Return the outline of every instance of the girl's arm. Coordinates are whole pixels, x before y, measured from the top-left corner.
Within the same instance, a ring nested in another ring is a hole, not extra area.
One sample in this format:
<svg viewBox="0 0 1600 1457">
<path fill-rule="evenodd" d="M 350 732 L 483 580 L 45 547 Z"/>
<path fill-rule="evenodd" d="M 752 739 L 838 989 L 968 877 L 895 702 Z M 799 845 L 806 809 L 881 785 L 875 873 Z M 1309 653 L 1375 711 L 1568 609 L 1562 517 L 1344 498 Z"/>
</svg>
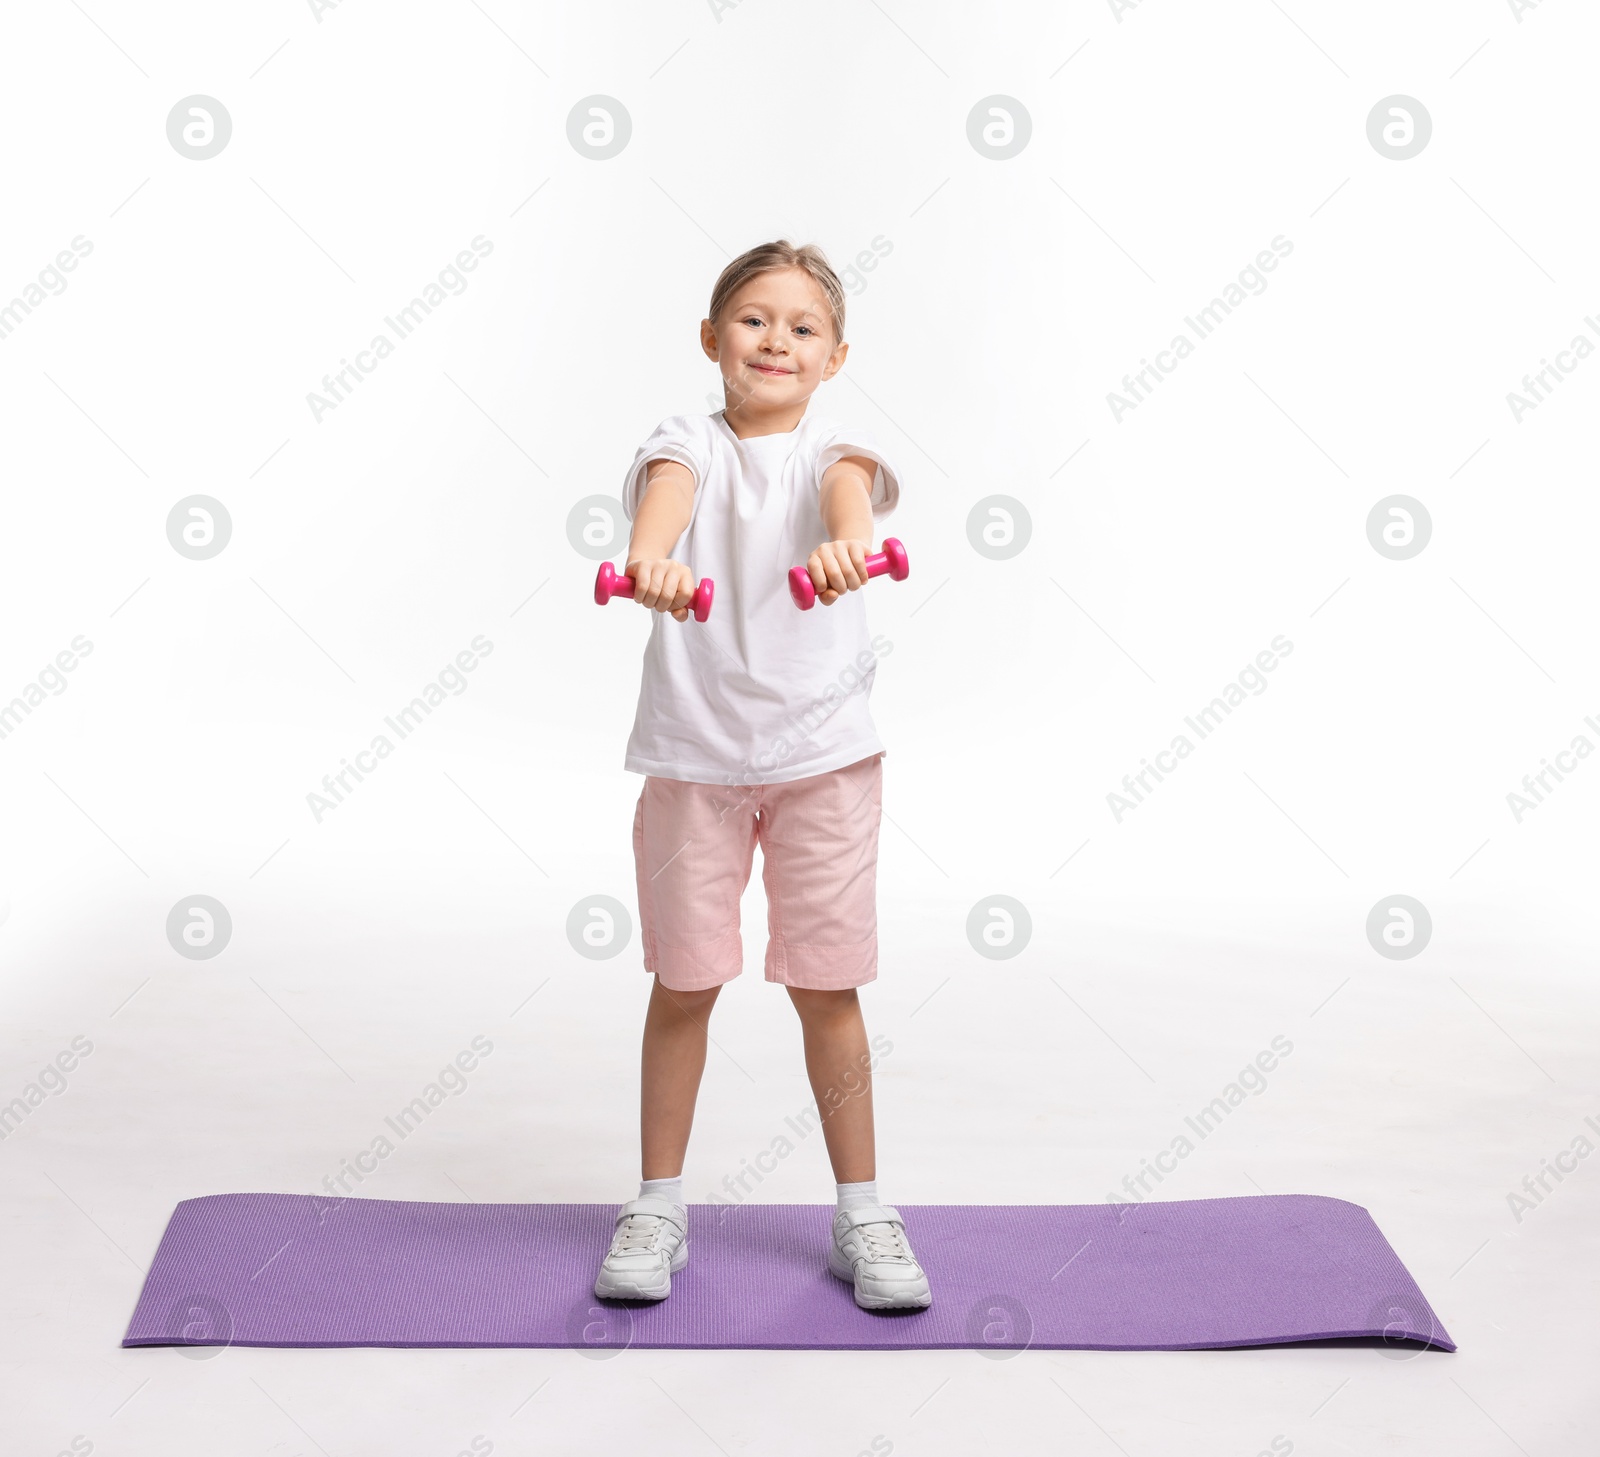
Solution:
<svg viewBox="0 0 1600 1457">
<path fill-rule="evenodd" d="M 634 600 L 643 605 L 672 613 L 676 620 L 685 621 L 696 584 L 688 567 L 665 556 L 690 524 L 695 485 L 692 471 L 680 461 L 660 459 L 649 462 L 646 486 L 634 518 L 624 574 L 635 579 Z"/>
<path fill-rule="evenodd" d="M 827 468 L 820 483 L 820 510 L 829 539 L 812 553 L 806 564 L 820 602 L 828 606 L 846 591 L 859 588 L 868 580 L 865 557 L 871 546 L 872 527 L 871 490 L 877 466 L 875 461 L 864 456 L 844 457 Z"/>
</svg>

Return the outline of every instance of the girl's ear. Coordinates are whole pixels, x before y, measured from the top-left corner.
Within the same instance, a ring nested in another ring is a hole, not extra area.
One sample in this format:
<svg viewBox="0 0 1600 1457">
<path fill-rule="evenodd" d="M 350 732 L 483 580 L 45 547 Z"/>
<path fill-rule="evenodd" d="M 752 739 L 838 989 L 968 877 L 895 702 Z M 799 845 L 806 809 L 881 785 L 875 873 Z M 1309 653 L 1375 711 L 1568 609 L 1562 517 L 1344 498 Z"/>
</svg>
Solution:
<svg viewBox="0 0 1600 1457">
<path fill-rule="evenodd" d="M 824 381 L 830 379 L 844 364 L 849 348 L 849 343 L 842 343 L 837 346 L 823 370 L 822 377 Z"/>
</svg>

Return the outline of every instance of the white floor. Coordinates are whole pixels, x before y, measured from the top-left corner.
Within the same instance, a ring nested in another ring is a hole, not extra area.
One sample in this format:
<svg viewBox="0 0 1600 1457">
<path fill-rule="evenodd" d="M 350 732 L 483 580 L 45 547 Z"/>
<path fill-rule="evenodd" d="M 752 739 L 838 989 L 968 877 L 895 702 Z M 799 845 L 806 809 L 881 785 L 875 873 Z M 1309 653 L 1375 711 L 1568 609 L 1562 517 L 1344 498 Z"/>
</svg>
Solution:
<svg viewBox="0 0 1600 1457">
<path fill-rule="evenodd" d="M 0 1148 L 11 1272 L 5 1291 L 6 1452 L 134 1454 L 435 1454 L 574 1450 L 789 1454 L 968 1453 L 999 1441 L 1086 1453 L 1564 1453 L 1582 1449 L 1594 1421 L 1596 1168 L 1584 1161 L 1518 1222 L 1506 1196 L 1600 1116 L 1593 1094 L 1597 1023 L 1592 948 L 1563 944 L 1534 913 L 1515 921 L 1461 902 L 1422 959 L 1392 963 L 1373 955 L 1347 908 L 1159 905 L 1125 913 L 1036 904 L 1033 944 L 1013 961 L 984 961 L 965 944 L 965 907 L 881 892 L 885 950 L 879 981 L 863 994 L 871 1030 L 893 1041 L 876 1079 L 880 1190 L 901 1202 L 1098 1202 L 1279 1033 L 1294 1045 L 1264 1086 L 1158 1188 L 1159 1199 L 1293 1191 L 1332 1194 L 1368 1207 L 1461 1348 L 1456 1354 L 1341 1347 L 1181 1353 L 806 1353 L 625 1350 L 606 1360 L 563 1350 L 122 1350 L 118 1344 L 165 1221 L 178 1199 L 224 1190 L 314 1191 L 476 1033 L 495 1045 L 467 1086 L 358 1187 L 372 1198 L 618 1201 L 634 1192 L 638 1021 L 648 984 L 633 953 L 590 963 L 567 950 L 562 925 L 519 919 L 514 875 L 488 858 L 456 873 L 410 865 L 360 887 L 240 878 L 233 944 L 213 961 L 181 962 L 163 942 L 151 892 L 47 901 L 31 890 L 7 923 L 7 1097 L 79 1027 L 95 1049 Z M 789 1000 L 758 976 L 763 924 L 758 878 L 745 905 L 747 975 L 723 995 L 685 1179 L 698 1202 L 809 1102 Z M 820 1138 L 804 1141 L 755 1192 L 764 1201 L 832 1200 Z"/>
</svg>

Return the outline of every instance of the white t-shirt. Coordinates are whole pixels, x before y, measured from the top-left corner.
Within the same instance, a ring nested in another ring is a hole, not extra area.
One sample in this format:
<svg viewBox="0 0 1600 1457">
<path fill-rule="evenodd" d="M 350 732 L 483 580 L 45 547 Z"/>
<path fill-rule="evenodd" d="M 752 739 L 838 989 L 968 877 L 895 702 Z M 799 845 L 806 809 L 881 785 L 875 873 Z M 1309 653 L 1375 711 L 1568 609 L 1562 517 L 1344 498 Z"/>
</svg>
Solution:
<svg viewBox="0 0 1600 1457">
<path fill-rule="evenodd" d="M 782 783 L 825 772 L 885 751 L 868 710 L 877 657 L 891 649 L 883 638 L 869 640 L 865 600 L 879 581 L 802 612 L 789 595 L 788 573 L 829 537 L 819 508 L 822 472 L 843 456 L 862 455 L 877 462 L 870 501 L 875 524 L 891 512 L 899 498 L 899 475 L 866 433 L 807 414 L 795 430 L 739 440 L 720 412 L 668 417 L 639 448 L 621 492 L 625 515 L 631 523 L 643 498 L 649 461 L 663 457 L 682 462 L 693 473 L 695 485 L 690 524 L 667 554 L 715 583 L 712 611 L 704 623 L 652 610 L 636 718 L 626 749 L 625 769 L 647 775 L 713 784 Z"/>
</svg>

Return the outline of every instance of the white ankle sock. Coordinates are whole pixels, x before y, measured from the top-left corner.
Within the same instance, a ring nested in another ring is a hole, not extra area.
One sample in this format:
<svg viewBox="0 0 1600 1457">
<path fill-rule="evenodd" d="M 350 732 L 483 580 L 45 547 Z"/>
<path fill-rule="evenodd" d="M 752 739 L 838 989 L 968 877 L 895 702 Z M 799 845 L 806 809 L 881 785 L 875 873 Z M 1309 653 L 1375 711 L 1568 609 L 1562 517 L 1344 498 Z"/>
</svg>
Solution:
<svg viewBox="0 0 1600 1457">
<path fill-rule="evenodd" d="M 853 1208 L 879 1204 L 875 1180 L 868 1181 L 836 1184 L 839 1209 Z"/>
<path fill-rule="evenodd" d="M 663 1199 L 676 1204 L 683 1204 L 681 1174 L 675 1177 L 641 1181 L 639 1197 L 651 1197 Z"/>
</svg>

